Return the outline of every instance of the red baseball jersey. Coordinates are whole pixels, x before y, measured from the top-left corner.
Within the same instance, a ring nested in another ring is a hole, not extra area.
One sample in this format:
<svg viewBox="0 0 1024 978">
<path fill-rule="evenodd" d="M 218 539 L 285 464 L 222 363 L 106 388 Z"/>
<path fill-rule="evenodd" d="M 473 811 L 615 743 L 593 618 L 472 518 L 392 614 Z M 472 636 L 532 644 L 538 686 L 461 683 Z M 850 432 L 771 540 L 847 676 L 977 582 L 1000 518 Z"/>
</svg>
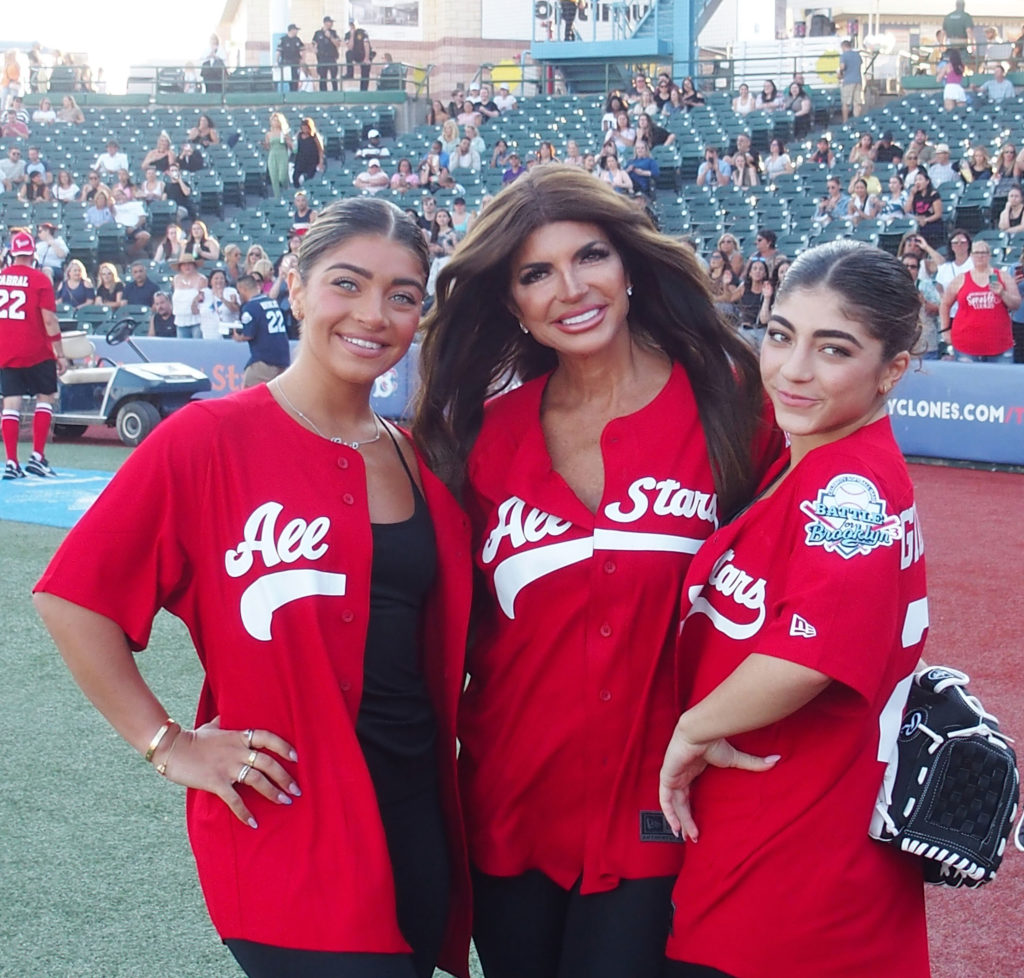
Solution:
<svg viewBox="0 0 1024 978">
<path fill-rule="evenodd" d="M 48 338 L 42 310 L 55 311 L 56 305 L 54 290 L 49 278 L 41 271 L 26 265 L 12 265 L 0 271 L 0 367 L 27 367 L 55 358 Z"/>
<path fill-rule="evenodd" d="M 304 790 L 291 806 L 275 806 L 250 789 L 240 788 L 260 827 L 249 829 L 214 794 L 190 790 L 187 803 L 189 833 L 211 918 L 222 937 L 314 950 L 396 953 L 408 950 L 397 925 L 392 871 L 376 796 L 355 732 L 363 679 L 363 655 L 368 622 L 372 544 L 364 465 L 359 452 L 321 438 L 292 422 L 263 385 L 230 397 L 187 407 L 169 418 L 136 450 L 65 541 L 36 587 L 116 620 L 136 650 L 146 647 L 153 617 L 162 606 L 186 622 L 206 672 L 196 725 L 220 715 L 224 728 L 262 727 L 276 732 L 295 746 L 299 762 L 282 761 Z M 442 967 L 465 976 L 469 941 L 468 874 L 455 773 L 455 715 L 462 688 L 472 570 L 468 520 L 449 493 L 421 462 L 419 472 L 435 527 L 439 565 L 422 623 L 425 676 L 437 716 L 440 783 L 453 869 L 453 909 Z M 300 468 L 254 446 L 284 446 L 289 459 L 302 458 Z"/>
<path fill-rule="evenodd" d="M 642 410 L 609 423 L 600 437 L 605 469 L 604 495 L 593 514 L 553 469 L 539 419 L 546 375 L 492 401 L 468 464 L 468 499 L 474 533 L 474 557 L 483 581 L 482 610 L 469 663 L 471 678 L 460 712 L 460 766 L 471 860 L 488 875 L 511 876 L 536 868 L 567 889 L 582 876 L 582 893 L 613 889 L 621 879 L 675 874 L 683 852 L 659 814 L 657 787 L 662 754 L 676 718 L 672 660 L 683 575 L 699 545 L 718 525 L 717 501 L 695 399 L 683 367 L 675 365 L 664 389 Z"/>
<path fill-rule="evenodd" d="M 868 838 L 868 829 L 877 793 L 897 737 L 911 677 L 922 651 L 928 624 L 923 546 L 909 476 L 886 418 L 808 454 L 774 491 L 710 538 L 687 571 L 678 661 L 686 705 L 698 703 L 753 653 L 775 656 L 823 672 L 834 680 L 824 692 L 789 717 L 759 730 L 729 738 L 737 748 L 759 756 L 781 754 L 777 767 L 764 774 L 708 768 L 695 782 L 691 801 L 701 840 L 687 848 L 673 896 L 674 920 L 666 954 L 671 958 L 709 966 L 740 978 L 858 978 L 895 975 L 918 978 L 929 975 L 922 874 L 917 860 Z"/>
</svg>

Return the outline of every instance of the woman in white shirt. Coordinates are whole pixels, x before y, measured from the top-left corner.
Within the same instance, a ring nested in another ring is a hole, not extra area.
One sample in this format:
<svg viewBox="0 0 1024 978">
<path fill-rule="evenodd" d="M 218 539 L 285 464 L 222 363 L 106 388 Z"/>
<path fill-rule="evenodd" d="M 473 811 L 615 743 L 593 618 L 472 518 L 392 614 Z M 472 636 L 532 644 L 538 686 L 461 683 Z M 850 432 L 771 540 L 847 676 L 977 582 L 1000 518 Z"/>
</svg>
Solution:
<svg viewBox="0 0 1024 978">
<path fill-rule="evenodd" d="M 45 95 L 40 99 L 39 108 L 34 111 L 32 117 L 33 123 L 37 125 L 51 125 L 56 123 L 57 119 L 57 115 L 49 99 Z"/>
<path fill-rule="evenodd" d="M 742 115 L 746 115 L 753 111 L 756 107 L 756 99 L 750 92 L 749 87 L 746 83 L 742 83 L 739 87 L 739 94 L 732 102 L 733 111 L 738 114 Z"/>
</svg>

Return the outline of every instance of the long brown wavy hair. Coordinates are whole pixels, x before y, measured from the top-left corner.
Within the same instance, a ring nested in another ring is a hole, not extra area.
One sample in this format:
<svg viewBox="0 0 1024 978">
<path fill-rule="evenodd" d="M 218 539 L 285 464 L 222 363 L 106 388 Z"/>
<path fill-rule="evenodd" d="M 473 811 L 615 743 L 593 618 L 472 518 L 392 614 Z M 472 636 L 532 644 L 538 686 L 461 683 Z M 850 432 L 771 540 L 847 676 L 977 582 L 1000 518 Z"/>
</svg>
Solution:
<svg viewBox="0 0 1024 978">
<path fill-rule="evenodd" d="M 516 378 L 526 381 L 553 370 L 558 364 L 556 353 L 522 332 L 508 305 L 514 256 L 534 231 L 553 222 L 577 222 L 598 225 L 618 252 L 633 288 L 628 327 L 639 341 L 658 348 L 685 368 L 695 395 L 711 461 L 721 512 L 730 512 L 751 498 L 755 480 L 751 454 L 764 404 L 757 362 L 752 350 L 717 316 L 703 271 L 687 247 L 657 232 L 648 215 L 582 170 L 569 167 L 544 166 L 518 178 L 486 207 L 438 278 L 435 304 L 424 321 L 419 364 L 421 377 L 412 430 L 435 471 L 458 495 L 462 486 L 466 461 L 482 423 L 485 400 Z"/>
</svg>

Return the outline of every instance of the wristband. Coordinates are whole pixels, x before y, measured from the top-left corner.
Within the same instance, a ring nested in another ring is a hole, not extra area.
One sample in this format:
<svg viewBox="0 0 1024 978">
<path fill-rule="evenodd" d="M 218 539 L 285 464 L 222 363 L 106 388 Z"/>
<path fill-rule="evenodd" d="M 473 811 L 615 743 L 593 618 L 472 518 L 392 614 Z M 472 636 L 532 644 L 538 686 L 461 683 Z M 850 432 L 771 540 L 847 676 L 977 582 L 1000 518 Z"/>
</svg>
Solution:
<svg viewBox="0 0 1024 978">
<path fill-rule="evenodd" d="M 168 717 L 157 731 L 150 742 L 144 754 L 144 760 L 148 763 L 152 761 L 153 755 L 170 728 L 177 724 L 174 720 Z"/>
</svg>

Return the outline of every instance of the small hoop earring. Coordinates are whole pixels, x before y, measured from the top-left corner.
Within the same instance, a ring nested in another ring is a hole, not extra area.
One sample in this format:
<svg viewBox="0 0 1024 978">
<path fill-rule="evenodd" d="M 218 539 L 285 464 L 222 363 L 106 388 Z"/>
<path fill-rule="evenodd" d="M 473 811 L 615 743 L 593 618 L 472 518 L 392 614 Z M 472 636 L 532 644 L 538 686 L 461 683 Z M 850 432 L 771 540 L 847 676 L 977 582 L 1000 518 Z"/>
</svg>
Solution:
<svg viewBox="0 0 1024 978">
<path fill-rule="evenodd" d="M 519 326 L 522 332 L 523 333 L 529 335 L 529 331 L 521 321 L 519 321 Z"/>
</svg>

